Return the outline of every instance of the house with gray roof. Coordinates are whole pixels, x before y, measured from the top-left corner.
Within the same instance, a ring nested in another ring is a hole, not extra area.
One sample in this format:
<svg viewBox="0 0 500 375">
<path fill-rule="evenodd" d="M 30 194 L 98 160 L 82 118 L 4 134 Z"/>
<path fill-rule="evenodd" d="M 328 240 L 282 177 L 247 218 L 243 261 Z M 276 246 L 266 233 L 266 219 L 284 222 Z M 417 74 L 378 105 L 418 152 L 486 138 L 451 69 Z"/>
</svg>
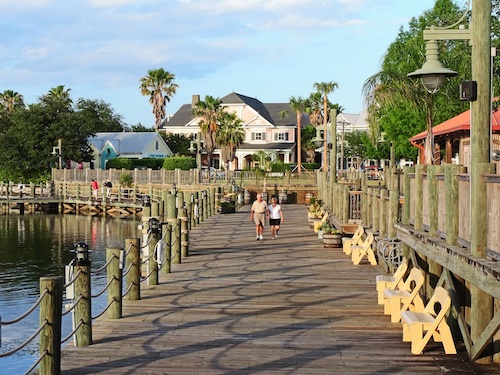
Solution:
<svg viewBox="0 0 500 375">
<path fill-rule="evenodd" d="M 230 170 L 242 169 L 255 166 L 252 155 L 261 150 L 268 153 L 273 161 L 278 159 L 286 163 L 296 162 L 296 133 L 297 127 L 296 114 L 290 107 L 288 103 L 263 103 L 257 99 L 233 92 L 221 99 L 226 111 L 235 113 L 242 122 L 245 133 L 245 140 L 236 151 L 236 157 L 230 164 Z M 191 104 L 185 104 L 171 117 L 162 124 L 159 130 L 177 134 L 195 137 L 200 131 L 199 123 L 201 119 L 193 115 L 193 108 L 200 99 L 199 95 L 193 95 Z M 225 161 L 220 160 L 221 150 L 216 149 L 211 157 L 212 165 L 206 166 L 207 160 L 202 151 L 202 163 L 204 167 L 213 167 L 217 169 L 224 165 Z M 309 122 L 308 116 L 304 114 L 301 120 L 301 125 L 305 127 Z M 285 111 L 288 115 L 280 116 Z"/>
<path fill-rule="evenodd" d="M 94 156 L 93 161 L 96 168 L 106 169 L 106 162 L 111 159 L 120 158 L 140 159 L 145 158 L 164 158 L 172 155 L 172 152 L 162 137 L 156 132 L 105 132 L 97 134 L 89 139 L 90 146 L 93 151 Z"/>
</svg>

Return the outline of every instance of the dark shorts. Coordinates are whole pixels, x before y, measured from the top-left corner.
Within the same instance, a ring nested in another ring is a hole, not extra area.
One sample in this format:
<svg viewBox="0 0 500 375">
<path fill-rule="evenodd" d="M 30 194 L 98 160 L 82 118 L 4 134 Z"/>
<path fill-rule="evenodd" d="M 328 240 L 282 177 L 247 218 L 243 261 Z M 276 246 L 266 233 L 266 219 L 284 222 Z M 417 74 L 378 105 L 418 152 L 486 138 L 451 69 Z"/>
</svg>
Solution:
<svg viewBox="0 0 500 375">
<path fill-rule="evenodd" d="M 270 225 L 273 226 L 278 226 L 280 225 L 280 221 L 282 220 L 278 219 L 270 219 Z"/>
</svg>

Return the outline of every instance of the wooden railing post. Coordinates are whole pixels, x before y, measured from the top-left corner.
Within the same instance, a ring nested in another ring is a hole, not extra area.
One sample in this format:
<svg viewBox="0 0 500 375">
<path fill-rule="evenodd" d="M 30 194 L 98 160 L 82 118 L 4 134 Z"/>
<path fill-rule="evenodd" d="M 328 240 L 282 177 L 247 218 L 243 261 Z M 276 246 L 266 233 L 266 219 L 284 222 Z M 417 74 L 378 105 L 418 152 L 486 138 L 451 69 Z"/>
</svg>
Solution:
<svg viewBox="0 0 500 375">
<path fill-rule="evenodd" d="M 395 225 L 398 221 L 399 205 L 399 190 L 391 190 L 389 193 L 389 210 L 387 228 L 387 237 L 391 238 L 395 238 L 397 233 Z"/>
<path fill-rule="evenodd" d="M 372 196 L 372 221 L 371 226 L 373 233 L 378 233 L 379 229 L 379 218 L 380 196 L 380 189 L 373 189 Z"/>
<path fill-rule="evenodd" d="M 176 264 L 180 264 L 182 262 L 181 243 L 181 219 L 179 218 L 175 218 L 174 220 L 173 218 L 172 231 L 172 245 L 171 250 L 173 254 L 172 261 L 172 263 Z"/>
<path fill-rule="evenodd" d="M 419 164 L 415 168 L 416 171 L 415 176 L 416 181 L 415 186 L 415 191 L 412 195 L 414 202 L 415 206 L 414 221 L 414 226 L 415 230 L 419 231 L 423 231 L 423 175 L 426 171 L 426 165 Z"/>
<path fill-rule="evenodd" d="M 40 356 L 46 353 L 39 365 L 40 374 L 46 374 L 57 375 L 61 374 L 61 349 L 62 311 L 63 279 L 60 277 L 42 277 L 40 280 L 40 294 L 47 290 L 47 295 L 43 298 L 40 304 L 40 310 L 39 317 L 40 325 L 47 321 L 47 323 L 40 334 L 39 345 Z"/>
<path fill-rule="evenodd" d="M 380 237 L 384 237 L 387 234 L 388 216 L 389 213 L 387 201 L 388 191 L 385 187 L 380 189 L 379 214 L 379 223 L 378 228 L 379 228 L 378 232 Z"/>
<path fill-rule="evenodd" d="M 168 224 L 163 226 L 163 238 L 165 245 L 164 263 L 163 268 L 163 272 L 166 274 L 171 273 L 171 261 L 172 253 L 171 249 L 172 239 L 171 241 L 172 235 L 172 224 Z"/>
<path fill-rule="evenodd" d="M 123 259 L 123 250 L 121 249 L 112 248 L 106 250 L 106 258 L 109 263 L 107 270 L 107 279 L 109 284 L 108 293 L 108 304 L 110 304 L 107 313 L 107 317 L 110 319 L 118 319 L 122 317 L 122 289 Z"/>
<path fill-rule="evenodd" d="M 148 265 L 147 270 L 148 268 L 148 282 L 147 280 L 148 285 L 159 285 L 159 268 L 157 260 L 156 248 L 159 240 L 159 233 L 153 233 L 149 227 L 149 234 L 150 238 L 148 255 L 149 259 L 147 263 Z"/>
<path fill-rule="evenodd" d="M 407 167 L 403 170 L 405 171 L 404 176 L 404 198 L 402 218 L 402 223 L 405 225 L 409 225 L 410 223 L 411 204 L 410 203 L 412 191 L 411 190 L 411 179 L 410 174 L 414 172 L 414 167 Z"/>
<path fill-rule="evenodd" d="M 441 172 L 441 166 L 436 166 L 428 166 L 427 170 L 428 192 L 428 202 L 427 202 L 429 209 L 429 236 L 435 237 L 437 233 L 438 223 L 438 210 L 439 212 L 438 197 L 439 193 L 438 191 L 437 174 Z M 442 273 L 442 267 L 436 262 L 428 258 L 429 276 L 428 283 L 426 286 L 427 300 L 430 300 L 433 294 L 437 283 Z"/>
<path fill-rule="evenodd" d="M 140 281 L 141 273 L 140 244 L 140 238 L 134 238 L 125 240 L 125 248 L 128 252 L 126 256 L 126 261 L 125 263 L 128 270 L 126 277 L 126 290 L 129 290 L 125 298 L 128 300 L 140 300 Z"/>
<path fill-rule="evenodd" d="M 372 222 L 373 202 L 373 188 L 369 187 L 367 187 L 366 212 L 366 218 L 365 225 L 368 227 L 372 227 Z"/>
<path fill-rule="evenodd" d="M 187 215 L 187 209 L 182 207 L 179 211 L 179 218 L 181 221 L 181 259 L 185 258 L 189 256 L 189 236 L 188 221 L 189 219 Z"/>
<path fill-rule="evenodd" d="M 73 263 L 74 268 L 73 273 L 75 275 L 80 272 L 79 276 L 75 279 L 75 297 L 78 299 L 81 295 L 81 300 L 76 305 L 74 309 L 75 315 L 74 314 L 75 324 L 82 322 L 82 324 L 75 334 L 76 340 L 76 346 L 88 346 L 92 344 L 92 326 L 91 311 L 92 313 L 91 304 L 91 262 L 87 259 L 75 259 Z"/>
<path fill-rule="evenodd" d="M 349 186 L 345 185 L 343 190 L 342 201 L 343 203 L 342 208 L 342 221 L 343 223 L 347 223 L 349 219 L 349 207 L 350 203 L 349 198 L 350 197 L 349 192 Z"/>
</svg>

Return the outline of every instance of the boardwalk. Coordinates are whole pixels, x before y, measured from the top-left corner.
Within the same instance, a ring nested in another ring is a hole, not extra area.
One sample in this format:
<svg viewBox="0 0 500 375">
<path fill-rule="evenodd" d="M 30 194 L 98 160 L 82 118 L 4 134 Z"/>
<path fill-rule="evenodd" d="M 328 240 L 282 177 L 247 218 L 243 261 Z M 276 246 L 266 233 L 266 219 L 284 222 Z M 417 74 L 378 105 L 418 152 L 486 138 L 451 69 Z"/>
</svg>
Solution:
<svg viewBox="0 0 500 375">
<path fill-rule="evenodd" d="M 172 273 L 161 277 L 159 286 L 145 287 L 142 301 L 124 302 L 124 319 L 112 321 L 101 318 L 94 323 L 94 345 L 85 348 L 65 347 L 62 364 L 64 374 L 271 374 L 461 374 L 500 373 L 499 366 L 479 367 L 468 362 L 464 348 L 459 348 L 459 355 L 445 356 L 441 344 L 431 343 L 424 355 L 416 356 L 410 354 L 410 345 L 402 342 L 402 327 L 391 322 L 377 302 L 374 279 L 382 270 L 364 263 L 356 268 L 340 250 L 324 249 L 308 225 L 305 206 L 284 206 L 285 221 L 278 239 L 270 240 L 268 232 L 264 241 L 256 241 L 247 206 L 235 214 L 213 216 L 191 231 L 191 256 L 180 265 L 174 265 Z"/>
</svg>

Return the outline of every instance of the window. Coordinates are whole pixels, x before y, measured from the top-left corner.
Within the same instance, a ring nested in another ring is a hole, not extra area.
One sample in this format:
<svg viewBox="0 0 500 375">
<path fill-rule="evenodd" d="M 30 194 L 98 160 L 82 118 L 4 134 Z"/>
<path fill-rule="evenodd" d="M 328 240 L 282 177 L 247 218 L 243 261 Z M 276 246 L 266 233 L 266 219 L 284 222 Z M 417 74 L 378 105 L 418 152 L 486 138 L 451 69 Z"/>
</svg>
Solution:
<svg viewBox="0 0 500 375">
<path fill-rule="evenodd" d="M 252 140 L 265 140 L 265 133 L 261 132 L 252 133 Z"/>
<path fill-rule="evenodd" d="M 155 150 L 159 150 L 159 143 L 160 142 L 156 141 L 155 146 Z"/>
<path fill-rule="evenodd" d="M 274 141 L 288 141 L 289 139 L 289 135 L 286 131 L 285 133 L 275 133 Z"/>
</svg>

